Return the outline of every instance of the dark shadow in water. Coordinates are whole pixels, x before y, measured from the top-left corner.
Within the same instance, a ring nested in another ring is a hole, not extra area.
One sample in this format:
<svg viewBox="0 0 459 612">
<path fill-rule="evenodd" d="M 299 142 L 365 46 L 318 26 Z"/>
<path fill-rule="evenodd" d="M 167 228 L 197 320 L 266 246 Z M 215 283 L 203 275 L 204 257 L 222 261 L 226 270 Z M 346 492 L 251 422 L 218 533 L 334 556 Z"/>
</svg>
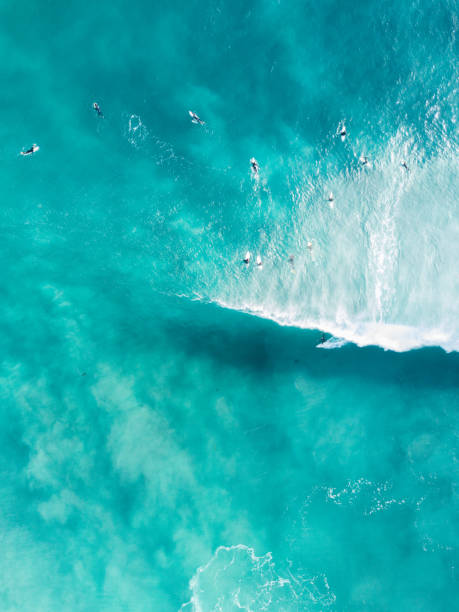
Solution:
<svg viewBox="0 0 459 612">
<path fill-rule="evenodd" d="M 321 338 L 321 332 L 281 326 L 273 322 L 231 310 L 227 310 L 212 304 L 180 301 L 169 310 L 164 322 L 172 342 L 192 354 L 208 355 L 211 359 L 236 367 L 256 371 L 258 375 L 269 377 L 272 371 L 306 371 L 316 377 L 329 377 L 334 371 L 341 376 L 347 375 L 383 381 L 391 381 L 399 384 L 429 387 L 459 387 L 459 352 L 447 353 L 439 348 L 424 348 L 401 353 L 386 351 L 378 347 L 361 347 L 351 344 L 332 350 L 320 350 L 316 348 Z"/>
</svg>

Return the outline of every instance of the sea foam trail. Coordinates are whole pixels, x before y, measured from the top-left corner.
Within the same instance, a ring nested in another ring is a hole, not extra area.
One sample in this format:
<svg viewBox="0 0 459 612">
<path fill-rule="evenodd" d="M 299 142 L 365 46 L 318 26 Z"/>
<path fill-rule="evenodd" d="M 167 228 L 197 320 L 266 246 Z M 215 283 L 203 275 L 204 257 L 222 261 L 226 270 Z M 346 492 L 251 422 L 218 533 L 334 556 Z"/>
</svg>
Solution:
<svg viewBox="0 0 459 612">
<path fill-rule="evenodd" d="M 204 285 L 198 292 L 202 297 L 226 307 L 270 319 L 282 325 L 321 330 L 361 346 L 376 345 L 396 351 L 404 351 L 425 346 L 439 346 L 448 351 L 459 350 L 459 280 L 455 271 L 459 257 L 459 170 L 457 148 L 445 139 L 433 157 L 423 150 L 407 132 L 401 130 L 371 162 L 371 167 L 362 167 L 356 158 L 345 171 L 315 176 L 296 174 L 287 213 L 280 213 L 278 222 L 266 228 L 270 205 L 281 209 L 281 204 L 268 201 L 264 212 L 253 211 L 252 217 L 241 230 L 238 251 L 230 261 L 218 254 L 206 265 Z M 241 260 L 247 250 L 261 255 L 263 266 L 244 265 Z M 333 206 L 326 198 L 331 190 L 334 194 Z M 400 164 L 408 158 L 408 171 Z"/>
</svg>

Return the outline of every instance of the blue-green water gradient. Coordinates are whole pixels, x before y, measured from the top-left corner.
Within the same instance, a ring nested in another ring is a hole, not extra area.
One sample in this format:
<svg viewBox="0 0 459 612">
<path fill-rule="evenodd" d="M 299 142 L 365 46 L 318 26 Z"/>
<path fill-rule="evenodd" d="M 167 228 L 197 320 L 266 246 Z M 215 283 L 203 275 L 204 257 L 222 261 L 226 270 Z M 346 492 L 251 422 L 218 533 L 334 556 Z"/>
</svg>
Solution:
<svg viewBox="0 0 459 612">
<path fill-rule="evenodd" d="M 458 195 L 458 6 L 454 0 L 369 1 L 365 3 L 285 0 L 176 2 L 3 1 L 0 7 L 0 50 L 3 59 L 0 134 L 0 307 L 0 609 L 11 611 L 284 611 L 453 610 L 457 600 L 458 533 L 457 456 L 459 364 Z M 257 181 L 251 174 L 249 160 L 254 155 L 261 166 Z M 41 148 L 33 157 L 18 154 L 34 142 Z M 202 126 L 190 123 L 190 108 L 207 122 Z M 327 350 L 316 348 L 322 329 L 328 335 Z M 348 134 L 343 142 L 336 132 L 343 122 Z M 241 260 L 248 249 L 253 257 L 248 267 Z M 98 101 L 103 119 L 91 108 Z"/>
</svg>

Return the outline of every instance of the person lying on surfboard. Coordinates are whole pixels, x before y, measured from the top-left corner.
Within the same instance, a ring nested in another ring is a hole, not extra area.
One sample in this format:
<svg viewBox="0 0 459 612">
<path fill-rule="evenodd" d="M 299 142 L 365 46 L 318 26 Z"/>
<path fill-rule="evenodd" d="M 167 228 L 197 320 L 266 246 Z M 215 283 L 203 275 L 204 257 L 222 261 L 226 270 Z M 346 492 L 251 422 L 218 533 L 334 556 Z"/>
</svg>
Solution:
<svg viewBox="0 0 459 612">
<path fill-rule="evenodd" d="M 257 161 L 253 156 L 250 160 L 250 162 L 252 169 L 254 175 L 257 176 L 259 172 L 259 165 Z"/>
<path fill-rule="evenodd" d="M 97 102 L 94 102 L 93 104 L 93 108 L 99 116 L 103 118 L 104 116 L 100 108 L 100 107 Z"/>
<path fill-rule="evenodd" d="M 35 153 L 39 150 L 40 147 L 36 144 L 33 144 L 30 148 L 25 151 L 21 151 L 20 155 L 25 156 L 31 155 Z"/>
<path fill-rule="evenodd" d="M 403 160 L 401 163 L 401 165 L 408 173 L 409 169 L 408 166 L 406 162 L 406 161 Z"/>
<path fill-rule="evenodd" d="M 190 110 L 188 112 L 192 119 L 191 118 L 192 123 L 203 125 L 206 123 L 194 112 Z"/>
</svg>

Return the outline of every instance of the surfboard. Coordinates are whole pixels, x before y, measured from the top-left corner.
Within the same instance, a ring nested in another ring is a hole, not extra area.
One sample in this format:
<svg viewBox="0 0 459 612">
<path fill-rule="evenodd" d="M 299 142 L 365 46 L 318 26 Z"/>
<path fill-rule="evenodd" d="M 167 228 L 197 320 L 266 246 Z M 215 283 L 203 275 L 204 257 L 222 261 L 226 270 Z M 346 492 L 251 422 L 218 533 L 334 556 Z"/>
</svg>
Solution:
<svg viewBox="0 0 459 612">
<path fill-rule="evenodd" d="M 28 156 L 33 154 L 37 152 L 40 148 L 38 145 L 33 145 L 33 150 L 25 151 L 21 151 L 20 155 L 21 154 L 23 156 Z"/>
</svg>

